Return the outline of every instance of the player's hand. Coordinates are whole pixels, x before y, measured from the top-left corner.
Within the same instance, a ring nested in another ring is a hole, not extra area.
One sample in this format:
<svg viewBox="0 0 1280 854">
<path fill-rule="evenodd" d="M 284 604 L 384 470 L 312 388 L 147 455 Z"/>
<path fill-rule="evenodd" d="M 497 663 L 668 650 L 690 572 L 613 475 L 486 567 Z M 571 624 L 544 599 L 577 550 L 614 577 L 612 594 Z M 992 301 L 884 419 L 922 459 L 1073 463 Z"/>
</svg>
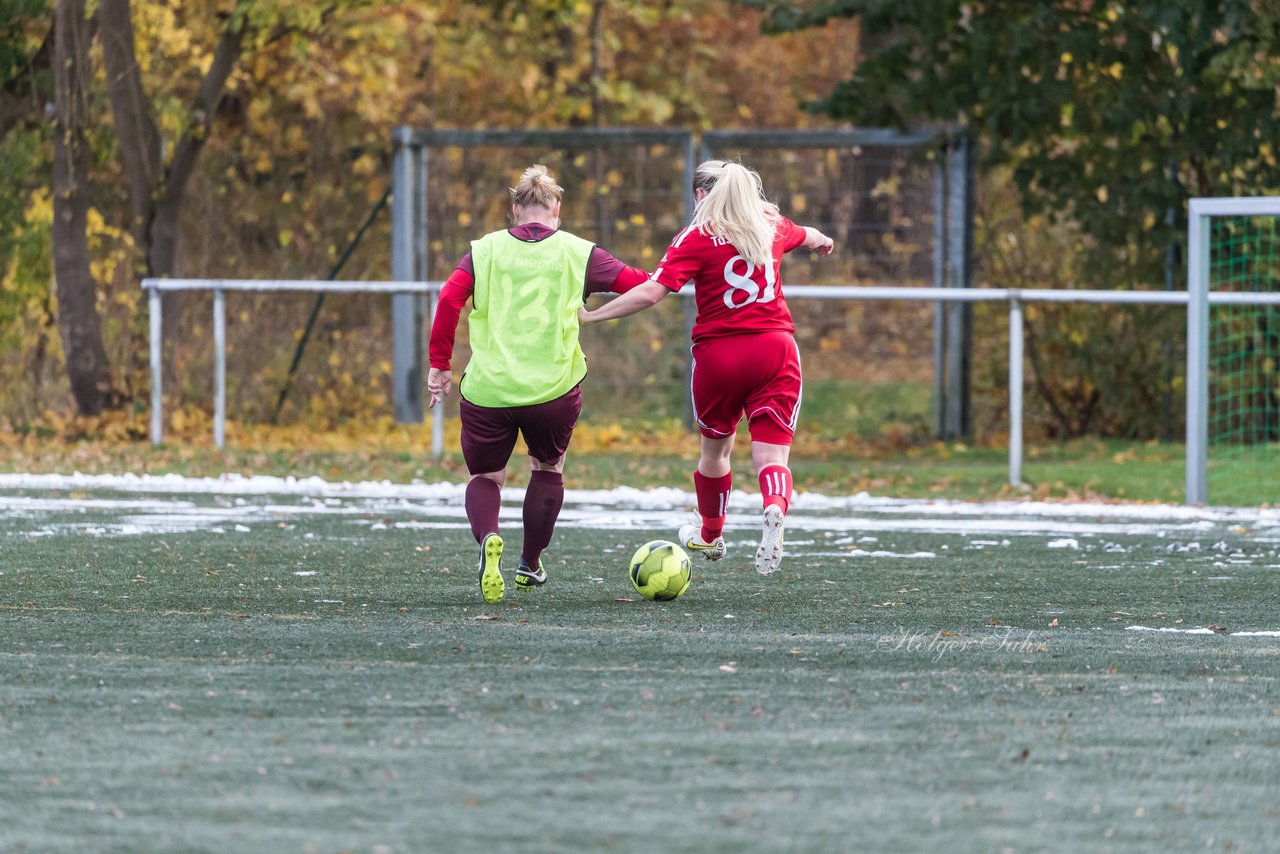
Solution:
<svg viewBox="0 0 1280 854">
<path fill-rule="evenodd" d="M 584 307 L 580 307 L 578 311 L 578 318 L 581 325 L 587 325 L 593 322 L 591 315 L 591 312 Z"/>
<path fill-rule="evenodd" d="M 431 366 L 428 373 L 427 386 L 430 397 L 428 408 L 433 408 L 438 403 L 442 401 L 444 397 L 448 395 L 452 388 L 452 370 L 443 370 Z"/>
<path fill-rule="evenodd" d="M 832 254 L 834 246 L 834 242 L 830 237 L 813 227 L 809 226 L 805 226 L 806 239 L 804 243 L 804 247 L 817 252 L 822 256 L 828 256 Z"/>
</svg>

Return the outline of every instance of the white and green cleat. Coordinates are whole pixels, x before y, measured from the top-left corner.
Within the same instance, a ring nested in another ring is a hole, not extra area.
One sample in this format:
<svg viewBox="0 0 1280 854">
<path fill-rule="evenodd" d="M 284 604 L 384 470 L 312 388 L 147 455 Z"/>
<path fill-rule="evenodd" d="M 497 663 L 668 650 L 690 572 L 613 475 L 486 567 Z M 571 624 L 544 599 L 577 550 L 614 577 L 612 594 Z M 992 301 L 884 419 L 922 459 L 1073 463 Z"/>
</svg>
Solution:
<svg viewBox="0 0 1280 854">
<path fill-rule="evenodd" d="M 501 536 L 496 533 L 488 533 L 481 542 L 481 551 L 479 567 L 479 583 L 484 601 L 491 604 L 502 601 L 505 587 L 500 565 L 504 544 Z"/>
<path fill-rule="evenodd" d="M 727 545 L 722 537 L 717 537 L 709 543 L 701 538 L 701 523 L 689 523 L 681 527 L 678 532 L 678 539 L 681 546 L 685 551 L 691 554 L 700 554 L 708 560 L 714 561 L 723 558 L 727 553 Z"/>
</svg>

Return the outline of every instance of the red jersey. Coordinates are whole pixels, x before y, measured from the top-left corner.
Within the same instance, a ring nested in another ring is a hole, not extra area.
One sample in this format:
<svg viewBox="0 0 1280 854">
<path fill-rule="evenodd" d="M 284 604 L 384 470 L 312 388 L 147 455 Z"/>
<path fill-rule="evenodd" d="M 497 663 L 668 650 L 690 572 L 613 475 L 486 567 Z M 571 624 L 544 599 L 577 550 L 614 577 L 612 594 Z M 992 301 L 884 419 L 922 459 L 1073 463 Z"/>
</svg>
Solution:
<svg viewBox="0 0 1280 854">
<path fill-rule="evenodd" d="M 804 244 L 807 235 L 804 229 L 783 216 L 778 222 L 773 244 L 771 264 L 760 268 L 748 261 L 725 239 L 710 236 L 691 226 L 676 236 L 653 275 L 654 279 L 674 292 L 693 282 L 698 314 L 691 336 L 695 340 L 778 329 L 793 334 L 795 327 L 782 292 L 779 272 L 782 255 Z"/>
</svg>

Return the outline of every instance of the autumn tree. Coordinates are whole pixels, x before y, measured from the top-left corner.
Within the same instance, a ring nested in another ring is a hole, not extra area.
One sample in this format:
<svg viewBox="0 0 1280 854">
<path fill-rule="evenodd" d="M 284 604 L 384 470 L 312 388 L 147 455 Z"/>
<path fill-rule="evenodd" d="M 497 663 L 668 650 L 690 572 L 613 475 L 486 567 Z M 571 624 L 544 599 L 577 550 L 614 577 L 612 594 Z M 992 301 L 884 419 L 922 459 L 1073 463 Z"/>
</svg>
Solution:
<svg viewBox="0 0 1280 854">
<path fill-rule="evenodd" d="M 1181 287 L 1186 204 L 1189 196 L 1263 194 L 1280 190 L 1277 41 L 1280 37 L 1280 7 L 1263 0 L 1136 0 L 1051 0 L 1033 3 L 1004 0 L 855 0 L 837 3 L 742 0 L 767 12 L 767 27 L 793 33 L 838 17 L 857 17 L 862 25 L 862 54 L 854 74 L 810 107 L 860 124 L 901 126 L 931 122 L 966 131 L 978 139 L 983 163 L 991 176 L 1011 175 L 1022 201 L 1023 225 L 1015 229 L 1002 214 L 998 233 L 979 220 L 979 266 L 993 284 L 1010 286 Z M 1063 305 L 1033 307 L 1027 312 L 1028 353 L 1052 433 L 1071 436 L 1085 433 L 1172 437 L 1178 431 L 1179 346 L 1185 321 L 1178 313 Z M 1056 263 L 1016 264 L 1011 247 L 1049 246 L 1071 256 Z M 1046 271 L 1069 269 L 1075 274 L 1066 282 Z M 1022 278 L 1040 269 L 1045 278 Z"/>
<path fill-rule="evenodd" d="M 177 123 L 177 137 L 167 158 L 163 152 L 156 120 L 157 102 L 144 91 L 129 0 L 100 0 L 98 16 L 108 88 L 121 159 L 126 167 L 132 213 L 132 230 L 141 273 L 163 278 L 178 273 L 181 212 L 197 162 L 213 130 L 215 117 L 232 73 L 246 48 L 258 48 L 294 34 L 304 38 L 336 10 L 336 4 L 239 1 L 217 16 L 223 20 L 205 70 L 193 92 L 188 95 Z"/>
<path fill-rule="evenodd" d="M 0 156 L 8 167 L 0 176 L 0 375 L 0 406 L 10 423 L 27 425 L 66 404 L 65 362 L 91 350 L 58 334 L 61 321 L 82 309 L 99 320 L 107 368 L 87 385 L 102 395 L 99 403 L 75 404 L 77 411 L 140 398 L 146 382 L 146 311 L 137 282 L 146 275 L 319 278 L 330 270 L 389 186 L 389 129 L 399 124 L 429 127 L 715 126 L 806 126 L 827 122 L 796 107 L 848 73 L 848 22 L 834 22 L 823 34 L 765 39 L 759 35 L 759 16 L 721 0 L 673 0 L 655 5 L 616 0 L 484 0 L 399 0 L 390 4 L 359 0 L 82 0 L 89 39 L 74 81 L 83 86 L 85 177 L 74 182 L 84 215 L 68 228 L 87 237 L 90 288 L 68 295 L 61 271 L 52 290 L 54 136 L 54 0 L 0 0 Z M 307 411 L 330 414 L 342 398 L 343 413 L 368 413 L 377 402 L 354 397 L 366 369 L 376 382 L 380 353 L 363 343 L 384 319 L 380 303 L 337 300 L 322 324 L 327 340 Z M 232 405 L 252 418 L 254 389 L 269 388 L 291 353 L 279 334 L 289 311 L 283 300 L 236 299 L 230 368 Z M 206 399 L 208 331 L 201 297 L 191 297 L 178 309 L 166 304 L 166 324 L 180 324 L 181 335 L 166 335 L 170 396 L 199 407 Z M 385 216 L 342 274 L 354 278 L 387 278 Z M 33 360 L 44 366 L 45 392 L 32 377 Z"/>
<path fill-rule="evenodd" d="M 100 0 L 95 17 L 119 155 L 125 168 L 131 212 L 130 226 L 138 276 L 172 276 L 180 271 L 181 214 L 199 158 L 213 130 L 214 121 L 229 80 L 243 53 L 292 36 L 303 38 L 319 29 L 342 3 L 318 4 L 285 0 L 236 0 L 232 3 L 210 3 L 203 11 L 220 22 L 205 68 L 192 90 L 148 94 L 144 86 L 131 0 Z M 96 414 L 121 396 L 113 389 L 101 335 L 95 288 L 87 251 L 88 179 L 86 129 L 88 125 L 89 45 L 93 30 L 86 18 L 83 0 L 58 0 L 54 44 L 56 126 L 54 138 L 54 251 L 60 324 L 70 379 L 80 413 Z M 168 145 L 163 145 L 157 116 L 163 109 L 174 136 Z"/>
<path fill-rule="evenodd" d="M 49 248 L 51 215 L 34 224 L 28 212 L 33 203 L 46 210 L 49 204 L 51 141 L 45 106 L 53 102 L 53 80 L 54 18 L 52 4 L 44 0 L 0 0 L 0 161 L 5 165 L 0 171 L 0 351 L 22 353 L 20 366 L 5 362 L 6 374 L 30 386 L 37 408 L 51 341 L 57 338 L 49 282 L 53 276 Z M 10 409 L 9 395 L 0 395 L 0 406 Z"/>
<path fill-rule="evenodd" d="M 1029 210 L 1068 214 L 1097 245 L 1093 276 L 1112 283 L 1147 284 L 1162 282 L 1166 248 L 1182 236 L 1187 196 L 1256 194 L 1280 188 L 1280 170 L 1275 141 L 1280 135 L 1275 49 L 1280 38 L 1280 7 L 1265 0 L 1191 0 L 1187 2 L 1074 0 L 1028 3 L 1011 0 L 858 0 L 835 4 L 747 0 L 768 10 L 768 25 L 786 32 L 825 23 L 832 17 L 859 16 L 867 42 L 876 46 L 861 59 L 854 75 L 812 106 L 827 114 L 874 126 L 937 122 L 959 125 L 981 138 L 986 165 L 1011 165 Z"/>
</svg>

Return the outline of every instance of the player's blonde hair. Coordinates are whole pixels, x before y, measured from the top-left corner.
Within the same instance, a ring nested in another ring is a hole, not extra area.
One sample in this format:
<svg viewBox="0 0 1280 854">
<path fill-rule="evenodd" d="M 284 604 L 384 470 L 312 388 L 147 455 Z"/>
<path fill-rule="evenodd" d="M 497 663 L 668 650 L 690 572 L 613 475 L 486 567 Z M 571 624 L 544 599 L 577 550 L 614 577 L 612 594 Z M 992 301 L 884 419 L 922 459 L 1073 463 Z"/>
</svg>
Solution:
<svg viewBox="0 0 1280 854">
<path fill-rule="evenodd" d="M 540 206 L 550 209 L 561 200 L 564 190 L 548 172 L 545 165 L 535 164 L 524 171 L 516 186 L 510 188 L 513 203 L 519 207 Z"/>
<path fill-rule="evenodd" d="M 764 197 L 762 182 L 758 174 L 738 163 L 718 160 L 708 160 L 699 165 L 695 171 L 693 189 L 704 189 L 707 193 L 696 205 L 692 222 L 702 233 L 728 240 L 749 262 L 761 266 L 772 262 L 772 246 L 780 214 L 777 206 Z"/>
</svg>

